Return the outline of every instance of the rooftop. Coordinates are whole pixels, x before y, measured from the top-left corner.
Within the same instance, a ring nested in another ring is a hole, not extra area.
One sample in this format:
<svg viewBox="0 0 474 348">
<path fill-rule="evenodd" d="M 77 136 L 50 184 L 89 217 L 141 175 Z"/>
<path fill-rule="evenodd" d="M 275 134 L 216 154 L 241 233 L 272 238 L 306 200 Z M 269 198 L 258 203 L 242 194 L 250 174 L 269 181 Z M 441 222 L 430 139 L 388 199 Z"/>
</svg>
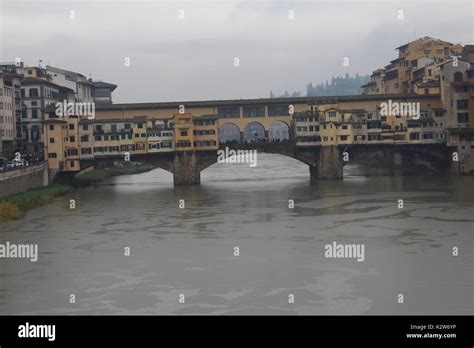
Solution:
<svg viewBox="0 0 474 348">
<path fill-rule="evenodd" d="M 389 100 L 387 99 L 398 100 L 421 99 L 439 99 L 439 94 L 428 95 L 406 94 L 375 94 L 373 95 L 359 95 L 337 96 L 310 96 L 300 97 L 278 98 L 241 99 L 219 100 L 191 101 L 148 102 L 140 103 L 123 103 L 100 105 L 96 105 L 96 111 L 140 109 L 154 109 L 179 108 L 180 105 L 185 105 L 187 108 L 192 107 L 217 107 L 232 106 L 236 107 L 244 105 L 259 105 L 263 104 L 272 105 L 309 104 L 315 105 L 322 104 L 336 104 L 340 102 Z"/>
</svg>

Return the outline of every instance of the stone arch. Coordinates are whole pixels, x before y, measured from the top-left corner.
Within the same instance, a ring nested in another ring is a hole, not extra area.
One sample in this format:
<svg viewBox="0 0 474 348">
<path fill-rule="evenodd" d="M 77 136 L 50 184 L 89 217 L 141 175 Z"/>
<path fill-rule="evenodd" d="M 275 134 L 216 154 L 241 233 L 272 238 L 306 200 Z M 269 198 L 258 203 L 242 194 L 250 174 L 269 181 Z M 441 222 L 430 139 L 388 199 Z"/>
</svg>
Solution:
<svg viewBox="0 0 474 348">
<path fill-rule="evenodd" d="M 275 121 L 270 125 L 269 132 L 269 140 L 270 142 L 275 141 L 280 142 L 278 141 L 283 141 L 291 139 L 290 138 L 290 128 L 286 122 L 282 121 Z"/>
<path fill-rule="evenodd" d="M 265 128 L 261 123 L 257 122 L 249 122 L 245 127 L 243 133 L 243 138 L 244 142 L 248 142 L 263 141 L 265 138 Z"/>
<path fill-rule="evenodd" d="M 240 142 L 240 128 L 235 124 L 230 122 L 222 125 L 219 130 L 219 142 L 221 143 L 234 142 Z"/>
</svg>

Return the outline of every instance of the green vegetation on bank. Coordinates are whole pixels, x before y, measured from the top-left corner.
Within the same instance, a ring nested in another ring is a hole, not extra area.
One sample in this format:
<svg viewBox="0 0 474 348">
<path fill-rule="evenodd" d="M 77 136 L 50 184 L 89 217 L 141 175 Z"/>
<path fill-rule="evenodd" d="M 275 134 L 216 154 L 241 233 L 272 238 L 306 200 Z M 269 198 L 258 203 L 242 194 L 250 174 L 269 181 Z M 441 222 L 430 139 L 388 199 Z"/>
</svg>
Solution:
<svg viewBox="0 0 474 348">
<path fill-rule="evenodd" d="M 22 217 L 25 211 L 54 201 L 56 197 L 63 195 L 72 190 L 73 187 L 61 185 L 51 185 L 13 195 L 0 199 L 0 222 L 10 219 L 18 219 Z"/>
<path fill-rule="evenodd" d="M 56 198 L 65 194 L 73 190 L 72 186 L 55 184 L 8 196 L 4 198 L 0 198 L 0 222 L 6 221 L 10 219 L 18 219 L 22 217 L 27 210 L 53 202 Z M 76 187 L 81 187 L 100 182 L 104 180 L 115 176 L 136 174 L 152 170 L 153 166 L 138 164 L 129 164 L 119 167 L 96 169 L 78 176 L 73 180 L 72 185 Z"/>
<path fill-rule="evenodd" d="M 74 181 L 73 185 L 80 187 L 98 183 L 114 176 L 127 175 L 137 174 L 149 171 L 153 169 L 153 167 L 149 165 L 141 164 L 132 164 L 121 167 L 117 167 L 100 169 L 96 169 L 77 176 Z"/>
</svg>

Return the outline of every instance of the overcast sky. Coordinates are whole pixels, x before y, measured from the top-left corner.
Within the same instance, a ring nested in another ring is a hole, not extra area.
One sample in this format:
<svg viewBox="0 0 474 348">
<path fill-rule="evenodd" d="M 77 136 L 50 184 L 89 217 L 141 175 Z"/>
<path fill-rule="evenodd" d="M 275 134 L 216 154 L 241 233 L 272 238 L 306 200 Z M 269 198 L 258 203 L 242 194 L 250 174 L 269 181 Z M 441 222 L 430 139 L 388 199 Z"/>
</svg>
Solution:
<svg viewBox="0 0 474 348">
<path fill-rule="evenodd" d="M 19 56 L 27 65 L 36 66 L 40 58 L 46 64 L 78 72 L 88 77 L 117 84 L 113 102 L 128 102 L 249 98 L 268 97 L 270 89 L 277 93 L 300 91 L 305 95 L 307 83 L 324 81 L 338 75 L 359 73 L 364 75 L 396 58 L 396 47 L 421 36 L 431 36 L 455 43 L 474 44 L 473 2 L 456 0 L 436 1 L 298 1 L 158 1 L 154 0 L 130 1 L 83 1 L 1 0 L 0 61 L 12 61 Z M 343 57 L 349 57 L 349 67 L 343 67 Z M 130 58 L 130 67 L 124 66 L 126 56 Z M 289 19 L 289 11 L 294 11 L 294 20 Z M 236 56 L 241 66 L 233 66 Z M 184 11 L 184 19 L 179 19 L 180 11 Z M 71 11 L 75 11 L 75 19 L 71 19 Z M 399 11 L 403 11 L 403 19 L 399 19 Z"/>
</svg>

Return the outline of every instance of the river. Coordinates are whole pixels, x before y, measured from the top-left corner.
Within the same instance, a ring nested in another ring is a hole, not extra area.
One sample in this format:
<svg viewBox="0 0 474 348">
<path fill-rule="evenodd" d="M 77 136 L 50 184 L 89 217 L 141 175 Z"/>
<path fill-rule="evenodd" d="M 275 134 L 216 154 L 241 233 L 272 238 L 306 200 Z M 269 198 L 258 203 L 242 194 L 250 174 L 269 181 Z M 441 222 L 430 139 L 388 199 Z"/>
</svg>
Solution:
<svg viewBox="0 0 474 348">
<path fill-rule="evenodd" d="M 0 224 L 0 243 L 38 243 L 39 257 L 37 263 L 24 259 L 0 259 L 0 314 L 364 314 L 472 314 L 474 310 L 474 177 L 404 176 L 366 176 L 368 168 L 352 165 L 344 167 L 344 181 L 323 181 L 310 185 L 308 166 L 293 159 L 277 155 L 259 154 L 257 167 L 252 168 L 244 164 L 215 164 L 201 173 L 201 186 L 173 187 L 172 175 L 160 169 L 137 175 L 117 177 L 96 186 L 78 189 L 53 203 L 28 211 L 24 218 Z M 325 258 L 325 246 L 334 243 L 364 245 L 365 255 L 362 263 L 353 258 Z M 70 198 L 76 200 L 76 209 L 69 209 Z M 459 256 L 453 256 L 453 247 L 459 247 Z M 184 200 L 185 209 L 179 209 L 180 200 Z M 75 294 L 75 303 L 70 303 L 70 294 Z M 294 200 L 294 209 L 289 208 L 289 200 Z M 403 303 L 399 303 L 399 294 L 403 294 Z M 404 208 L 397 207 L 401 198 Z"/>
</svg>

